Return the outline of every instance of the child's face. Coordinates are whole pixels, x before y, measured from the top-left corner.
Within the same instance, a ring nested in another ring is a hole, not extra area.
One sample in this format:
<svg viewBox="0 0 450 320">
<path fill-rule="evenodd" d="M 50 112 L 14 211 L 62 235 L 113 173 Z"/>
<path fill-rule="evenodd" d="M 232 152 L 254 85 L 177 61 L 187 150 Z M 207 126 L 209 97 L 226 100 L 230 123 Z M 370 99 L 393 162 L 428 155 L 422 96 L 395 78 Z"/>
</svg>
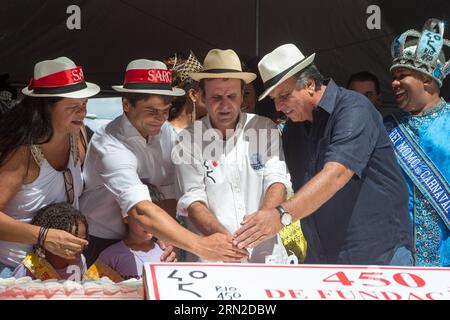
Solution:
<svg viewBox="0 0 450 320">
<path fill-rule="evenodd" d="M 124 224 L 125 222 L 128 226 L 128 234 L 133 236 L 134 237 L 143 241 L 151 240 L 153 236 L 152 234 L 144 230 L 137 220 L 133 218 L 128 216 L 129 217 L 124 218 Z"/>
</svg>

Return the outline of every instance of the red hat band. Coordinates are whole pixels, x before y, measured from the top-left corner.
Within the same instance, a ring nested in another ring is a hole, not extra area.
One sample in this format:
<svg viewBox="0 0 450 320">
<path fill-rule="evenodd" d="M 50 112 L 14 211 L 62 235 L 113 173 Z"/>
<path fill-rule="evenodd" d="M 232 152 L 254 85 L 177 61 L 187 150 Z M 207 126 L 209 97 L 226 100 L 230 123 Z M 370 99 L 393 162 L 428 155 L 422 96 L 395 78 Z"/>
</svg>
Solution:
<svg viewBox="0 0 450 320">
<path fill-rule="evenodd" d="M 87 87 L 84 78 L 82 67 L 78 65 L 78 67 L 71 69 L 65 70 L 55 73 L 46 76 L 38 79 L 32 78 L 28 86 L 28 90 L 33 90 L 34 93 L 39 94 L 57 94 L 66 93 L 83 89 Z"/>
<path fill-rule="evenodd" d="M 171 70 L 159 69 L 131 69 L 126 71 L 124 83 L 123 88 L 130 89 L 140 89 L 144 90 L 149 89 L 153 89 L 172 90 L 171 84 L 172 82 L 172 74 Z"/>
</svg>

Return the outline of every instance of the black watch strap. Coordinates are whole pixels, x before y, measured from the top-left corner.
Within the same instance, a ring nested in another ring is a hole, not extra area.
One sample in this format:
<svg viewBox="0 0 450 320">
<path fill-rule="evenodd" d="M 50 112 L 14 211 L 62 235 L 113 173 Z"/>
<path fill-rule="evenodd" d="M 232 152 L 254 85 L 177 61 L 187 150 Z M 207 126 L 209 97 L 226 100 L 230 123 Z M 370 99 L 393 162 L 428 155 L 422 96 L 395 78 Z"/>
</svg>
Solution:
<svg viewBox="0 0 450 320">
<path fill-rule="evenodd" d="M 283 215 L 284 213 L 288 213 L 281 205 L 277 205 L 279 206 L 276 206 L 277 211 L 281 214 L 279 215 Z"/>
</svg>

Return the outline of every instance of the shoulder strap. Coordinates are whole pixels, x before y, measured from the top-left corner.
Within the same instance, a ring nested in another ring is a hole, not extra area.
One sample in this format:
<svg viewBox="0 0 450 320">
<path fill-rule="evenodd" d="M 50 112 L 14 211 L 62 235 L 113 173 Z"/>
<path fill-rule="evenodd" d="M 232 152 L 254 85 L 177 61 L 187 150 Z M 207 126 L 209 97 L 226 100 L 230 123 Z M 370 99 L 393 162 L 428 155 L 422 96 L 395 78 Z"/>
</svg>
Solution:
<svg viewBox="0 0 450 320">
<path fill-rule="evenodd" d="M 78 142 L 79 136 L 74 134 L 71 134 L 70 137 L 70 150 L 72 157 L 73 161 L 73 165 L 75 168 L 77 164 L 80 159 L 80 156 Z"/>
<path fill-rule="evenodd" d="M 82 144 L 85 152 L 87 151 L 88 139 L 87 131 L 85 126 L 84 125 L 81 129 L 80 134 Z"/>
<path fill-rule="evenodd" d="M 45 157 L 39 145 L 31 145 L 31 153 L 36 164 L 40 167 L 43 161 L 44 159 L 45 161 Z"/>
</svg>

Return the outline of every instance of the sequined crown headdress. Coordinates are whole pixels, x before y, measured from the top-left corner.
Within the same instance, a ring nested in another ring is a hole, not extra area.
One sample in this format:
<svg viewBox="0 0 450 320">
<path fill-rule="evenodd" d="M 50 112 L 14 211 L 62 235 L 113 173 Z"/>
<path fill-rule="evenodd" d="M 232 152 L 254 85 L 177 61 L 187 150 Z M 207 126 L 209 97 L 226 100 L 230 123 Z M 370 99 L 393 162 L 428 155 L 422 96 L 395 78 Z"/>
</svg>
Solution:
<svg viewBox="0 0 450 320">
<path fill-rule="evenodd" d="M 391 52 L 393 59 L 393 63 L 390 70 L 400 67 L 410 68 L 425 74 L 433 78 L 438 84 L 440 88 L 444 79 L 450 72 L 450 60 L 446 61 L 444 50 L 450 50 L 450 41 L 443 38 L 445 25 L 443 21 L 433 18 L 426 20 L 421 34 L 418 30 L 408 30 L 397 37 L 392 44 L 391 48 Z"/>
<path fill-rule="evenodd" d="M 174 57 L 170 58 L 167 63 L 172 70 L 173 74 L 173 84 L 178 85 L 184 81 L 188 78 L 190 78 L 189 74 L 193 72 L 200 72 L 203 68 L 202 64 L 198 60 L 195 55 L 191 50 L 188 58 L 185 60 L 179 58 L 177 54 L 174 55 Z"/>
</svg>

